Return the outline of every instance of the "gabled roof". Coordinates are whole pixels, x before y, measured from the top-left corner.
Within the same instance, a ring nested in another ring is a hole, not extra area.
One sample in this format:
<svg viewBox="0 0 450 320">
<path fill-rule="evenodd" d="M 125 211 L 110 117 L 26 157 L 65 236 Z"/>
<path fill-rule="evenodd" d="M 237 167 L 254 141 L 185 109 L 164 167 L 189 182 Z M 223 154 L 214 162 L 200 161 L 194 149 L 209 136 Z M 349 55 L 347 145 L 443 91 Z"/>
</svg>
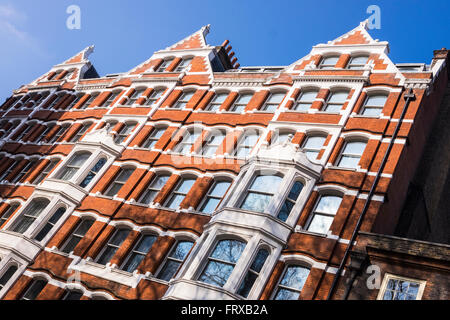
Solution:
<svg viewBox="0 0 450 320">
<path fill-rule="evenodd" d="M 366 21 L 361 22 L 357 27 L 332 41 L 328 42 L 328 45 L 351 45 L 370 44 L 377 43 L 371 36 L 367 31 L 368 29 L 368 20 L 364 20 Z"/>
<path fill-rule="evenodd" d="M 89 62 L 88 58 L 90 54 L 94 51 L 94 46 L 92 45 L 88 47 L 87 47 L 78 53 L 61 64 L 62 65 L 66 64 L 81 63 Z"/>
<path fill-rule="evenodd" d="M 199 30 L 180 41 L 171 46 L 166 48 L 166 50 L 175 50 L 196 49 L 200 49 L 207 48 L 209 47 L 207 43 L 206 42 L 206 36 L 209 32 L 210 28 L 210 25 L 206 25 L 208 26 L 204 26 Z"/>
</svg>

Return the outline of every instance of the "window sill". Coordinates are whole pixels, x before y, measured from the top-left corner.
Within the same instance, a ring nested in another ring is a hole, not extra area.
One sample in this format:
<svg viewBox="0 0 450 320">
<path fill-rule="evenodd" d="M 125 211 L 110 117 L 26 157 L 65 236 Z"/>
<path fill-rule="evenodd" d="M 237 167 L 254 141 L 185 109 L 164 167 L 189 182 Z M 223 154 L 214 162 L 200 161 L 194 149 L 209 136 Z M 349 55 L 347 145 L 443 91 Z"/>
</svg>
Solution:
<svg viewBox="0 0 450 320">
<path fill-rule="evenodd" d="M 326 167 L 325 169 L 340 170 L 353 172 L 357 172 L 357 168 L 351 168 L 335 166 L 328 166 L 330 167 Z"/>
</svg>

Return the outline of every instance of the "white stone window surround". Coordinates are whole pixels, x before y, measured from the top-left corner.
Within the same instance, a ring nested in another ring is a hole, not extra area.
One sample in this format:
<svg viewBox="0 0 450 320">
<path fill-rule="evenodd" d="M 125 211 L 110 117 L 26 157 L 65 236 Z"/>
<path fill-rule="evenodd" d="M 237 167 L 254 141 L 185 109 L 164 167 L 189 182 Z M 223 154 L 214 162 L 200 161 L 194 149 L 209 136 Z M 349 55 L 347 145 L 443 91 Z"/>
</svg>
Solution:
<svg viewBox="0 0 450 320">
<path fill-rule="evenodd" d="M 23 214 L 34 199 L 44 198 L 49 200 L 50 202 L 22 235 L 32 240 L 38 234 L 48 221 L 59 208 L 64 207 L 66 210 L 63 216 L 58 221 L 44 239 L 39 243 L 45 244 L 53 234 L 62 224 L 70 214 L 76 205 L 61 195 L 52 192 L 39 190 L 33 193 L 32 195 L 9 221 L 4 227 L 3 230 L 11 230 L 21 218 Z"/>
<path fill-rule="evenodd" d="M 419 288 L 417 293 L 416 300 L 421 300 L 423 295 L 423 294 L 427 281 L 423 280 L 416 279 L 400 276 L 389 273 L 385 273 L 377 298 L 377 300 L 383 300 L 384 295 L 388 284 L 389 280 L 396 280 L 412 282 L 419 284 Z"/>
<path fill-rule="evenodd" d="M 169 283 L 186 282 L 194 284 L 198 288 L 204 288 L 198 291 L 208 294 L 211 299 L 217 298 L 216 294 L 221 295 L 228 293 L 235 295 L 235 299 L 243 299 L 235 294 L 242 282 L 259 249 L 264 248 L 268 250 L 270 254 L 265 263 L 248 297 L 251 300 L 255 299 L 260 295 L 263 288 L 273 267 L 277 261 L 282 249 L 282 245 L 263 235 L 241 227 L 235 226 L 221 226 L 219 227 L 210 229 L 207 236 L 199 238 L 198 242 L 194 247 L 184 264 L 178 273 L 178 280 L 173 280 Z M 246 244 L 245 248 L 235 266 L 226 283 L 222 288 L 201 282 L 197 280 L 208 263 L 208 258 L 219 241 L 226 239 L 244 241 Z M 171 293 L 170 287 L 165 296 L 175 295 L 179 294 L 176 289 Z M 187 293 L 187 299 L 199 299 L 191 293 Z"/>
<path fill-rule="evenodd" d="M 283 179 L 280 185 L 280 190 L 275 193 L 264 213 L 276 218 L 286 198 L 295 182 L 299 181 L 303 184 L 303 188 L 297 200 L 295 205 L 292 209 L 288 218 L 285 223 L 291 226 L 295 224 L 308 198 L 314 187 L 316 178 L 300 169 L 288 164 L 281 164 L 277 167 L 261 163 L 253 163 L 247 168 L 242 169 L 234 184 L 231 187 L 222 203 L 221 207 L 235 208 L 239 208 L 245 197 L 248 189 L 255 177 L 262 173 L 283 175 Z"/>
<path fill-rule="evenodd" d="M 88 193 L 92 188 L 98 181 L 112 164 L 115 159 L 113 154 L 107 152 L 101 148 L 94 146 L 84 146 L 76 145 L 70 154 L 66 156 L 62 162 L 54 168 L 52 172 L 46 179 L 48 181 L 56 180 L 60 182 L 65 182 L 74 184 L 78 186 L 84 179 L 94 165 L 102 158 L 106 158 L 106 162 L 101 169 L 85 188 L 82 188 Z M 75 155 L 83 152 L 90 152 L 91 154 L 89 158 L 85 162 L 77 171 L 72 177 L 72 178 L 67 181 L 56 179 L 59 175 L 66 166 L 72 159 Z M 45 181 L 42 183 L 45 184 Z"/>
<path fill-rule="evenodd" d="M 346 169 L 350 170 L 354 170 L 358 172 L 367 172 L 367 169 L 362 169 L 359 163 L 364 156 L 365 151 L 366 153 L 367 146 L 370 140 L 371 139 L 367 137 L 371 134 L 363 134 L 360 132 L 349 132 L 345 133 L 342 133 L 341 136 L 344 140 L 339 150 L 338 156 L 336 157 L 335 161 L 329 168 L 341 170 L 345 170 Z M 346 148 L 347 144 L 352 142 L 357 142 L 366 143 L 364 150 L 359 159 L 359 161 L 355 168 L 349 167 L 339 166 L 339 164 L 343 155 L 344 149 Z"/>
<path fill-rule="evenodd" d="M 18 269 L 16 271 L 9 280 L 0 291 L 0 298 L 1 300 L 4 296 L 14 284 L 16 281 L 26 269 L 28 262 L 19 256 L 11 252 L 0 247 L 0 258 L 1 256 L 0 265 L 0 276 L 1 278 L 9 268 L 16 265 Z"/>
</svg>

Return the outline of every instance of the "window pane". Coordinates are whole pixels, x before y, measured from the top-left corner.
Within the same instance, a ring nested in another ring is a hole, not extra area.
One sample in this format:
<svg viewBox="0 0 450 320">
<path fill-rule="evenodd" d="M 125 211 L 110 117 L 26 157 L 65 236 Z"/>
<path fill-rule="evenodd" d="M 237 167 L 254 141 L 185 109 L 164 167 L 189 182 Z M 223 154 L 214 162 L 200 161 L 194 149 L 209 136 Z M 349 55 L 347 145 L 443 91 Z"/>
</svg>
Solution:
<svg viewBox="0 0 450 320">
<path fill-rule="evenodd" d="M 2 289 L 11 278 L 18 269 L 17 266 L 10 266 L 7 271 L 0 277 L 0 290 Z"/>
<path fill-rule="evenodd" d="M 365 149 L 366 145 L 366 143 L 364 142 L 350 142 L 348 143 L 347 143 L 344 149 L 343 153 L 348 154 L 358 155 L 362 155 Z"/>
<path fill-rule="evenodd" d="M 318 94 L 318 91 L 307 91 L 302 93 L 300 98 L 299 101 L 302 102 L 307 101 L 305 102 L 310 102 L 315 100 Z"/>
<path fill-rule="evenodd" d="M 323 59 L 321 64 L 324 65 L 336 65 L 337 61 L 338 63 L 339 57 L 327 57 Z"/>
<path fill-rule="evenodd" d="M 333 196 L 322 196 L 320 200 L 318 205 L 315 211 L 317 212 L 331 214 L 335 215 L 337 212 L 341 203 L 342 199 L 341 197 Z"/>
<path fill-rule="evenodd" d="M 164 266 L 159 274 L 158 278 L 165 281 L 168 281 L 173 278 L 173 277 L 178 270 L 178 269 L 181 264 L 180 262 L 171 260 L 168 260 Z"/>
<path fill-rule="evenodd" d="M 229 182 L 217 182 L 214 187 L 210 195 L 219 197 L 223 197 L 227 191 L 231 183 Z"/>
<path fill-rule="evenodd" d="M 191 179 L 185 179 L 179 186 L 177 189 L 178 192 L 185 194 L 187 194 L 195 182 L 197 180 Z"/>
<path fill-rule="evenodd" d="M 274 299 L 277 300 L 298 300 L 300 293 L 298 292 L 285 289 L 279 289 L 278 293 L 277 294 Z"/>
<path fill-rule="evenodd" d="M 247 297 L 250 292 L 251 288 L 252 290 L 253 285 L 256 280 L 258 276 L 258 275 L 252 272 L 247 272 L 247 273 L 237 293 L 238 294 L 244 297 Z"/>
<path fill-rule="evenodd" d="M 246 244 L 240 241 L 236 240 L 220 240 L 217 245 L 211 256 L 213 258 L 233 263 L 236 263 L 240 257 L 246 245 Z"/>
<path fill-rule="evenodd" d="M 351 63 L 353 64 L 364 65 L 367 63 L 368 57 L 366 56 L 360 56 L 358 57 L 354 57 L 351 59 Z"/>
<path fill-rule="evenodd" d="M 366 105 L 373 106 L 377 106 L 382 107 L 385 105 L 387 98 L 387 96 L 383 95 L 379 95 L 375 96 L 369 96 L 369 98 L 367 100 Z"/>
<path fill-rule="evenodd" d="M 382 109 L 380 108 L 371 108 L 365 107 L 362 113 L 362 115 L 368 116 L 372 116 L 375 117 L 380 115 L 382 111 Z"/>
<path fill-rule="evenodd" d="M 296 289 L 300 291 L 303 287 L 309 274 L 310 270 L 307 268 L 299 266 L 291 266 L 287 268 L 287 269 L 280 284 L 281 285 L 291 288 Z"/>
<path fill-rule="evenodd" d="M 308 229 L 308 231 L 320 233 L 324 234 L 324 233 L 328 232 L 329 229 L 332 223 L 334 218 L 331 216 L 327 216 L 317 214 L 315 214 Z"/>
<path fill-rule="evenodd" d="M 344 103 L 347 98 L 349 94 L 348 92 L 335 92 L 334 94 L 333 92 L 329 100 L 330 103 Z"/>
<path fill-rule="evenodd" d="M 304 146 L 304 148 L 311 149 L 321 149 L 326 139 L 325 137 L 315 137 L 311 136 L 310 138 L 309 136 Z"/>
<path fill-rule="evenodd" d="M 260 191 L 270 193 L 274 193 L 273 191 L 277 189 L 282 180 L 282 178 L 278 176 L 272 176 L 274 175 L 269 176 L 268 175 L 264 176 L 257 176 L 252 184 L 250 188 L 253 191 Z"/>
<path fill-rule="evenodd" d="M 205 203 L 202 209 L 201 208 L 201 212 L 205 213 L 210 214 L 216 209 L 219 204 L 221 200 L 221 199 L 212 198 L 208 198 L 205 202 Z"/>
<path fill-rule="evenodd" d="M 272 196 L 253 193 L 249 193 L 245 199 L 241 207 L 242 209 L 247 210 L 258 212 L 264 212 L 270 202 L 272 198 Z"/>
<path fill-rule="evenodd" d="M 175 250 L 174 249 L 170 255 L 170 257 L 172 257 L 179 260 L 184 260 L 191 249 L 193 245 L 193 242 L 187 241 L 183 241 L 179 242 Z"/>
<path fill-rule="evenodd" d="M 24 296 L 22 296 L 21 300 L 34 300 L 44 288 L 47 284 L 47 281 L 43 280 L 33 280 L 31 284 L 25 293 Z"/>
<path fill-rule="evenodd" d="M 359 162 L 360 158 L 351 157 L 343 156 L 340 161 L 338 166 L 340 167 L 351 168 L 356 168 Z"/>
<path fill-rule="evenodd" d="M 232 272 L 234 268 L 232 265 L 227 264 L 214 261 L 210 261 L 200 277 L 199 280 L 208 284 L 217 285 L 215 286 L 223 287 L 227 281 Z"/>
</svg>

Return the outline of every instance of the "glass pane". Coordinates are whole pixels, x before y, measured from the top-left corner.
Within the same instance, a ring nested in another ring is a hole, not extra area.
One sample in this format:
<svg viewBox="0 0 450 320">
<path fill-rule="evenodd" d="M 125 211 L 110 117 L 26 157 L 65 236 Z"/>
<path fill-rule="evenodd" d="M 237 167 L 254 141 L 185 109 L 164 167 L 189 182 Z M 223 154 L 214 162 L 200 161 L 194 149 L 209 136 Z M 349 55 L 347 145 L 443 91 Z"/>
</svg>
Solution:
<svg viewBox="0 0 450 320">
<path fill-rule="evenodd" d="M 314 216 L 308 229 L 308 231 L 320 233 L 324 234 L 327 233 L 333 221 L 334 217 L 320 215 L 316 214 Z"/>
<path fill-rule="evenodd" d="M 329 102 L 334 103 L 344 103 L 347 98 L 349 94 L 349 92 L 334 92 L 336 93 L 332 93 L 331 98 L 330 96 Z"/>
<path fill-rule="evenodd" d="M 341 197 L 335 196 L 322 196 L 320 200 L 315 211 L 318 212 L 331 214 L 335 215 L 341 203 L 342 199 Z"/>
<path fill-rule="evenodd" d="M 166 281 L 168 281 L 173 278 L 178 269 L 181 264 L 181 263 L 176 261 L 168 260 L 162 269 L 158 276 L 159 279 Z"/>
<path fill-rule="evenodd" d="M 294 109 L 297 111 L 308 111 L 311 106 L 311 104 L 309 103 L 306 104 L 302 103 L 298 103 L 295 107 Z"/>
<path fill-rule="evenodd" d="M 91 153 L 82 153 L 84 154 L 79 154 L 74 156 L 74 157 L 69 163 L 69 165 L 77 167 L 81 167 L 85 162 L 91 155 Z"/>
<path fill-rule="evenodd" d="M 236 263 L 239 259 L 246 245 L 245 243 L 237 240 L 220 240 L 217 245 L 215 249 L 211 255 L 212 258 L 214 258 L 232 263 Z"/>
<path fill-rule="evenodd" d="M 374 116 L 375 117 L 380 115 L 382 111 L 382 109 L 380 108 L 371 108 L 365 107 L 362 113 L 362 115 L 370 116 Z"/>
<path fill-rule="evenodd" d="M 223 197 L 228 189 L 231 183 L 229 182 L 217 182 L 214 187 L 210 194 L 210 195 L 218 197 Z"/>
<path fill-rule="evenodd" d="M 353 57 L 351 61 L 352 65 L 353 64 L 365 65 L 367 63 L 368 59 L 368 57 L 366 56 L 361 56 L 357 57 Z"/>
<path fill-rule="evenodd" d="M 228 93 L 221 93 L 217 95 L 216 95 L 213 101 L 216 103 L 223 103 L 226 99 L 228 95 Z"/>
<path fill-rule="evenodd" d="M 117 248 L 111 247 L 107 247 L 101 256 L 97 261 L 97 263 L 104 265 L 106 265 L 112 258 L 117 250 Z"/>
<path fill-rule="evenodd" d="M 65 253 L 69 253 L 73 251 L 80 241 L 82 239 L 78 237 L 73 237 L 69 239 L 69 240 L 65 246 L 61 251 Z"/>
<path fill-rule="evenodd" d="M 325 142 L 326 138 L 317 136 L 316 137 L 312 136 L 310 137 L 308 137 L 306 142 L 304 146 L 304 148 L 311 149 L 321 149 Z"/>
<path fill-rule="evenodd" d="M 127 169 L 122 169 L 119 175 L 117 176 L 116 181 L 125 182 L 127 181 L 130 176 L 131 176 L 134 171 L 134 168 L 129 168 Z"/>
<path fill-rule="evenodd" d="M 263 249 L 260 249 L 258 253 L 250 268 L 252 270 L 258 273 L 260 272 L 266 260 L 269 255 L 269 253 L 267 250 Z"/>
<path fill-rule="evenodd" d="M 227 264 L 214 261 L 210 261 L 205 269 L 199 278 L 199 280 L 208 284 L 216 285 L 220 287 L 224 286 L 232 272 L 234 268 L 232 265 Z"/>
<path fill-rule="evenodd" d="M 257 278 L 258 277 L 257 274 L 251 272 L 247 272 L 247 273 L 237 293 L 238 294 L 244 297 L 247 297 L 249 293 L 253 286 L 253 285 Z"/>
<path fill-rule="evenodd" d="M 152 189 L 156 189 L 161 190 L 164 185 L 165 185 L 169 178 L 169 176 L 158 176 L 156 180 L 153 181 L 151 185 Z"/>
<path fill-rule="evenodd" d="M 366 146 L 366 142 L 348 142 L 345 147 L 343 153 L 347 154 L 358 155 L 362 155 L 364 151 Z"/>
<path fill-rule="evenodd" d="M 353 157 L 343 156 L 340 161 L 338 165 L 339 167 L 350 168 L 356 168 L 360 160 L 360 158 L 358 157 Z"/>
<path fill-rule="evenodd" d="M 109 243 L 118 246 L 120 246 L 123 242 L 128 236 L 130 232 L 130 230 L 126 229 L 119 229 L 115 234 L 111 240 L 110 239 Z"/>
<path fill-rule="evenodd" d="M 272 198 L 272 196 L 259 194 L 248 192 L 248 194 L 245 199 L 242 205 L 241 206 L 242 209 L 247 210 L 258 212 L 264 212 L 270 202 Z"/>
<path fill-rule="evenodd" d="M 122 186 L 122 184 L 114 183 L 106 193 L 105 195 L 111 197 L 112 197 L 118 193 Z"/>
<path fill-rule="evenodd" d="M 7 271 L 1 276 L 0 281 L 0 289 L 8 282 L 17 270 L 18 269 L 17 266 L 10 266 Z"/>
<path fill-rule="evenodd" d="M 173 209 L 177 209 L 184 199 L 185 196 L 183 195 L 174 195 L 170 200 L 168 203 L 167 207 Z"/>
<path fill-rule="evenodd" d="M 212 198 L 208 198 L 203 206 L 201 210 L 201 212 L 209 214 L 213 213 L 214 211 L 217 207 L 220 202 L 220 199 Z"/>
<path fill-rule="evenodd" d="M 255 191 L 260 191 L 268 193 L 274 193 L 274 190 L 277 190 L 282 180 L 282 178 L 278 176 L 270 175 L 263 176 L 261 175 L 256 177 L 250 188 L 250 190 Z"/>
<path fill-rule="evenodd" d="M 296 181 L 293 186 L 289 193 L 288 198 L 295 201 L 298 197 L 300 193 L 303 188 L 303 184 L 301 182 L 297 181 Z"/>
<path fill-rule="evenodd" d="M 339 57 L 328 57 L 323 59 L 321 64 L 324 65 L 331 65 L 335 66 L 339 59 Z"/>
<path fill-rule="evenodd" d="M 339 104 L 339 105 L 328 104 L 324 110 L 325 112 L 332 113 L 339 113 L 342 107 L 343 106 Z"/>
<path fill-rule="evenodd" d="M 273 93 L 268 100 L 271 103 L 277 103 L 277 104 L 281 103 L 286 94 L 287 93 Z"/>
<path fill-rule="evenodd" d="M 378 95 L 374 96 L 369 96 L 369 98 L 367 100 L 366 105 L 371 106 L 378 106 L 382 107 L 385 105 L 387 98 L 387 96 L 383 95 Z"/>
<path fill-rule="evenodd" d="M 34 300 L 44 288 L 46 286 L 47 282 L 48 281 L 42 280 L 33 280 L 33 281 L 29 288 L 26 292 L 24 296 L 21 298 L 24 300 Z"/>
<path fill-rule="evenodd" d="M 277 217 L 282 221 L 286 221 L 289 216 L 290 212 L 291 212 L 294 205 L 294 203 L 290 201 L 286 200 L 283 205 Z"/>
<path fill-rule="evenodd" d="M 155 241 L 156 239 L 156 237 L 152 235 L 145 235 L 140 241 L 134 250 L 137 251 L 144 253 L 146 253 L 148 252 Z"/>
<path fill-rule="evenodd" d="M 158 193 L 158 192 L 151 190 L 147 190 L 142 196 L 139 200 L 138 202 L 140 203 L 149 205 L 155 198 Z"/>
<path fill-rule="evenodd" d="M 244 95 L 240 95 L 237 101 L 237 103 L 242 104 L 248 104 L 248 103 L 251 99 L 253 95 L 254 94 L 242 94 Z"/>
<path fill-rule="evenodd" d="M 308 92 L 303 92 L 299 100 L 301 102 L 311 102 L 315 100 L 318 94 L 318 91 L 306 91 Z"/>
<path fill-rule="evenodd" d="M 178 192 L 185 194 L 187 194 L 195 182 L 197 180 L 193 179 L 184 179 L 177 189 Z"/>
<path fill-rule="evenodd" d="M 289 266 L 286 271 L 280 284 L 284 286 L 299 290 L 301 290 L 309 274 L 310 270 L 307 268 L 299 266 Z"/>
<path fill-rule="evenodd" d="M 180 260 L 184 260 L 187 255 L 191 249 L 193 245 L 193 242 L 187 241 L 181 241 L 183 242 L 179 242 L 176 248 L 176 249 L 171 252 L 170 257 Z"/>
<path fill-rule="evenodd" d="M 80 300 L 83 295 L 81 292 L 75 291 L 69 291 L 66 296 L 65 296 L 63 300 Z"/>
<path fill-rule="evenodd" d="M 286 289 L 282 289 L 281 287 L 277 293 L 274 299 L 275 300 L 298 300 L 300 293 L 295 291 L 291 291 Z"/>
<path fill-rule="evenodd" d="M 125 264 L 123 268 L 124 271 L 132 273 L 135 271 L 144 258 L 145 256 L 141 254 L 132 253 L 130 256 L 130 257 L 126 263 Z"/>
</svg>

